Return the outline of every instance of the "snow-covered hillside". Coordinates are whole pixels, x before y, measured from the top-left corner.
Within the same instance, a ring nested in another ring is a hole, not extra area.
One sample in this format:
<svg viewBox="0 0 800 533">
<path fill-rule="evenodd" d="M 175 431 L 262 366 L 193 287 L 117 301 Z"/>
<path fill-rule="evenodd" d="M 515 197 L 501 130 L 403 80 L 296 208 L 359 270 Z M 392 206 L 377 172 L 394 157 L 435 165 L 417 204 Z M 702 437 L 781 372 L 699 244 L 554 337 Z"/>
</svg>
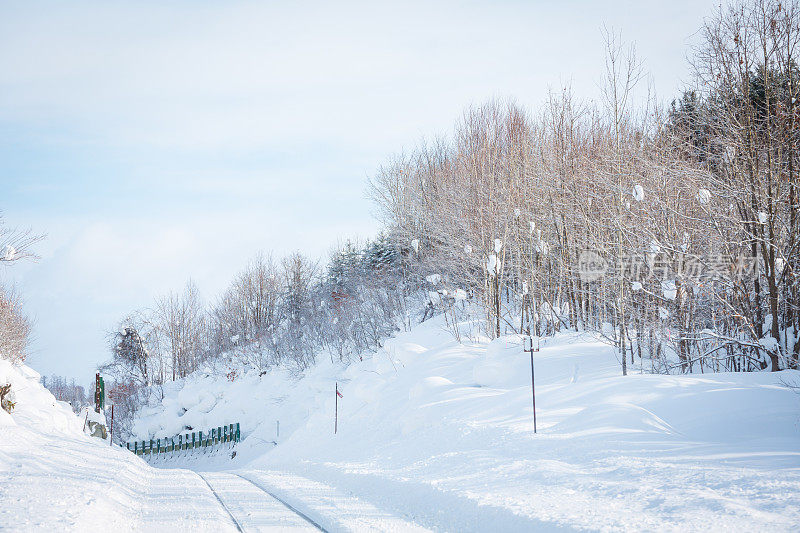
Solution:
<svg viewBox="0 0 800 533">
<path fill-rule="evenodd" d="M 0 383 L 11 383 L 16 399 L 16 406 L 11 415 L 0 410 L 0 528 L 12 531 L 60 530 L 101 531 L 123 531 L 142 530 L 149 527 L 186 526 L 186 516 L 160 508 L 164 501 L 153 496 L 153 490 L 178 478 L 186 478 L 195 474 L 185 471 L 174 474 L 153 469 L 131 454 L 98 439 L 85 436 L 82 422 L 66 404 L 57 401 L 39 382 L 39 374 L 25 366 L 14 366 L 0 359 Z M 210 526 L 217 520 L 228 520 L 223 511 L 218 510 L 211 495 L 206 495 L 207 512 L 199 512 L 193 523 Z M 204 494 L 198 493 L 201 503 Z"/>
<path fill-rule="evenodd" d="M 35 371 L 0 361 L 0 381 L 11 383 L 18 404 L 12 415 L 0 412 L 0 526 L 15 530 L 69 529 L 74 530 L 217 530 L 310 527 L 309 523 L 260 488 L 285 501 L 329 531 L 436 529 L 444 531 L 592 530 L 794 530 L 800 519 L 800 397 L 782 384 L 800 380 L 799 372 L 673 376 L 638 374 L 621 377 L 613 349 L 572 332 L 545 341 L 536 356 L 538 434 L 532 434 L 529 361 L 516 336 L 458 344 L 436 318 L 388 341 L 384 350 L 347 368 L 323 361 L 298 378 L 279 371 L 244 376 L 232 381 L 198 374 L 165 389 L 165 400 L 136 423 L 142 438 L 175 434 L 187 426 L 199 428 L 240 421 L 244 437 L 233 460 L 227 453 L 157 462 L 154 469 L 131 453 L 84 435 L 81 420 L 40 385 Z M 333 435 L 334 387 L 337 380 L 344 397 L 339 400 L 339 433 Z M 225 473 L 198 475 L 193 471 L 230 470 L 246 477 Z"/>
<path fill-rule="evenodd" d="M 9 414 L 0 410 L 0 531 L 238 531 L 268 530 L 316 531 L 318 526 L 330 531 L 412 531 L 421 529 L 415 523 L 390 514 L 327 485 L 287 474 L 277 477 L 267 472 L 242 472 L 243 476 L 232 474 L 201 474 L 183 469 L 155 469 L 130 452 L 83 434 L 83 421 L 74 415 L 69 407 L 57 401 L 39 382 L 39 375 L 28 367 L 12 365 L 0 359 L 0 383 L 11 383 L 17 407 Z M 270 494 L 280 492 L 282 487 L 292 487 L 282 502 Z M 294 509 L 301 509 L 314 514 L 314 524 Z"/>
<path fill-rule="evenodd" d="M 799 372 L 670 376 L 634 373 L 624 378 L 613 350 L 589 337 L 569 333 L 545 340 L 536 356 L 538 434 L 532 434 L 530 363 L 517 336 L 457 343 L 437 318 L 389 340 L 382 351 L 346 369 L 324 360 L 297 380 L 283 372 L 246 375 L 232 381 L 197 374 L 167 390 L 163 405 L 148 411 L 136 426 L 140 439 L 176 434 L 186 425 L 199 429 L 236 421 L 242 424 L 243 439 L 235 459 L 183 460 L 175 463 L 198 469 L 267 469 L 276 480 L 304 479 L 324 483 L 424 526 L 446 530 L 528 530 L 532 528 L 674 530 L 793 530 L 800 521 L 800 398 L 782 383 L 800 381 Z M 334 435 L 334 387 L 337 380 L 344 397 L 339 402 L 339 433 Z"/>
</svg>

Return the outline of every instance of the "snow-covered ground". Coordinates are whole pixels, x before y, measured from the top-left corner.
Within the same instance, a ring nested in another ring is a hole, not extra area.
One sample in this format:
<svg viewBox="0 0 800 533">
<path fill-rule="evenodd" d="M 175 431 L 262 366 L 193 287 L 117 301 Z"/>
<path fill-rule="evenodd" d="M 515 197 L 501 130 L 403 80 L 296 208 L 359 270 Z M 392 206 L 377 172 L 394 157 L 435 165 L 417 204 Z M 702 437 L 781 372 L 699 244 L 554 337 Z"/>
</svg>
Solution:
<svg viewBox="0 0 800 533">
<path fill-rule="evenodd" d="M 39 375 L 27 367 L 15 367 L 0 359 L 0 382 L 12 384 L 18 405 L 11 416 L 0 410 L 0 531 L 233 531 L 242 530 L 317 531 L 320 527 L 330 531 L 412 531 L 422 529 L 416 524 L 390 514 L 333 487 L 291 474 L 246 470 L 239 473 L 199 473 L 184 469 L 154 469 L 132 453 L 83 434 L 83 422 L 38 383 Z"/>
<path fill-rule="evenodd" d="M 437 318 L 387 342 L 384 350 L 345 369 L 324 360 L 297 381 L 283 372 L 247 375 L 234 381 L 196 375 L 168 392 L 164 407 L 152 410 L 136 426 L 142 437 L 175 434 L 185 423 L 198 428 L 239 421 L 244 435 L 235 459 L 185 459 L 177 464 L 200 469 L 265 469 L 277 475 L 297 475 L 333 486 L 427 527 L 448 530 L 518 530 L 562 527 L 613 530 L 796 530 L 800 515 L 800 397 L 782 383 L 800 381 L 799 372 L 673 376 L 641 374 L 635 369 L 623 378 L 613 349 L 591 338 L 572 333 L 545 340 L 536 357 L 538 435 L 532 432 L 530 363 L 517 336 L 456 342 Z M 339 433 L 334 436 L 334 386 L 337 381 L 344 397 L 339 402 Z"/>
<path fill-rule="evenodd" d="M 595 530 L 718 530 L 795 531 L 800 518 L 800 397 L 782 383 L 800 381 L 800 372 L 666 376 L 634 373 L 624 378 L 612 348 L 572 332 L 545 340 L 536 358 L 538 434 L 532 434 L 530 363 L 517 336 L 456 342 L 438 317 L 388 341 L 382 351 L 346 368 L 324 360 L 299 378 L 277 371 L 230 380 L 197 374 L 166 388 L 164 404 L 146 411 L 135 427 L 140 438 L 171 436 L 189 425 L 197 430 L 240 421 L 243 439 L 233 460 L 227 453 L 154 462 L 154 469 L 134 455 L 83 435 L 77 419 L 36 383 L 8 365 L 0 367 L 0 381 L 8 374 L 22 383 L 18 412 L 0 419 L 0 527 L 36 529 L 57 525 L 74 529 L 161 529 L 231 529 L 234 515 L 242 528 L 314 526 L 278 503 L 282 500 L 326 530 L 408 530 L 418 528 L 448 531 Z M 344 396 L 339 401 L 339 433 L 333 435 L 335 382 Z"/>
</svg>

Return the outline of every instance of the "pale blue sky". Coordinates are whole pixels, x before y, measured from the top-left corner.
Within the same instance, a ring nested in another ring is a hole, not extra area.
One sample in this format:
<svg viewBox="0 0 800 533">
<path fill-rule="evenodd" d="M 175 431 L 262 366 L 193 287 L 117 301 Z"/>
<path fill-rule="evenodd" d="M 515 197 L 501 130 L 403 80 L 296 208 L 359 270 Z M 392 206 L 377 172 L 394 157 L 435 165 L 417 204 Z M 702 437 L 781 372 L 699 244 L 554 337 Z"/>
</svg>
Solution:
<svg viewBox="0 0 800 533">
<path fill-rule="evenodd" d="M 603 66 L 601 27 L 605 23 L 635 42 L 661 98 L 669 100 L 689 78 L 685 58 L 694 34 L 714 2 L 410 2 L 387 3 L 187 2 L 5 2 L 0 5 L 0 207 L 9 225 L 30 227 L 49 236 L 38 248 L 41 260 L 0 271 L 0 280 L 18 285 L 37 324 L 30 365 L 41 372 L 65 374 L 86 381 L 107 354 L 105 335 L 127 311 L 150 304 L 153 298 L 194 278 L 206 298 L 212 302 L 237 270 L 260 249 L 280 254 L 296 249 L 319 257 L 338 239 L 375 234 L 377 227 L 364 192 L 367 177 L 392 154 L 413 146 L 422 137 L 448 132 L 465 107 L 495 97 L 510 97 L 533 108 L 545 99 L 548 88 L 570 82 L 581 97 L 595 98 Z"/>
</svg>

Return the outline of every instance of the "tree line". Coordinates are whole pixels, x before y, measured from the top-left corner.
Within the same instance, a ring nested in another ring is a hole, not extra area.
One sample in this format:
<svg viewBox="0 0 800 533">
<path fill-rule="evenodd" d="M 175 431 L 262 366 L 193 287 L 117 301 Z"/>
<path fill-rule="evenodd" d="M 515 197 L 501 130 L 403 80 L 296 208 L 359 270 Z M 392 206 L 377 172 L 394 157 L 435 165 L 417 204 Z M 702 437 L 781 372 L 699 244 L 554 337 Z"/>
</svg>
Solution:
<svg viewBox="0 0 800 533">
<path fill-rule="evenodd" d="M 408 264 L 409 251 L 399 248 L 384 234 L 362 243 L 347 241 L 331 250 L 327 263 L 321 264 L 296 252 L 277 261 L 269 254 L 258 254 L 237 274 L 223 293 L 213 302 L 205 302 L 193 281 L 189 281 L 183 289 L 158 298 L 151 307 L 134 311 L 121 320 L 117 329 L 109 334 L 110 360 L 100 368 L 109 377 L 110 388 L 116 389 L 115 407 L 122 424 L 165 383 L 180 379 L 200 369 L 235 379 L 244 370 L 263 372 L 277 366 L 299 372 L 314 364 L 321 353 L 342 364 L 380 347 L 382 340 L 414 320 L 406 316 L 419 306 L 413 303 L 417 289 Z"/>
<path fill-rule="evenodd" d="M 639 96 L 646 91 L 641 63 L 616 33 L 604 32 L 606 63 L 601 100 L 581 102 L 568 88 L 550 93 L 544 105 L 533 112 L 511 101 L 493 101 L 466 110 L 451 133 L 388 160 L 370 180 L 369 189 L 384 230 L 375 240 L 338 246 L 323 265 L 296 253 L 277 261 L 268 255 L 255 256 L 214 303 L 205 304 L 193 283 L 124 318 L 110 338 L 112 358 L 103 370 L 132 391 L 152 390 L 203 367 L 235 378 L 242 367 L 265 371 L 274 365 L 303 371 L 323 353 L 344 363 L 378 347 L 392 332 L 439 313 L 456 336 L 519 333 L 543 337 L 565 329 L 592 332 L 617 347 L 622 372 L 701 372 L 772 370 L 798 367 L 800 324 L 798 154 L 797 50 L 800 21 L 797 2 L 749 0 L 718 8 L 704 23 L 690 61 L 695 82 L 667 106 Z"/>
<path fill-rule="evenodd" d="M 436 304 L 450 310 L 456 290 L 464 291 L 483 309 L 485 333 L 494 338 L 508 331 L 542 335 L 566 328 L 595 331 L 617 346 L 623 374 L 632 366 L 659 372 L 778 370 L 798 367 L 800 320 L 798 244 L 800 240 L 798 161 L 797 47 L 800 30 L 797 2 L 753 0 L 718 8 L 704 23 L 690 61 L 695 85 L 666 107 L 649 100 L 634 106 L 634 93 L 642 87 L 642 70 L 633 48 L 623 46 L 617 34 L 605 33 L 606 73 L 601 102 L 580 102 L 568 88 L 550 94 L 545 106 L 533 113 L 510 101 L 494 101 L 467 110 L 450 135 L 426 143 L 385 163 L 369 186 L 386 228 L 400 242 L 417 242 L 420 268 L 441 278 Z"/>
</svg>

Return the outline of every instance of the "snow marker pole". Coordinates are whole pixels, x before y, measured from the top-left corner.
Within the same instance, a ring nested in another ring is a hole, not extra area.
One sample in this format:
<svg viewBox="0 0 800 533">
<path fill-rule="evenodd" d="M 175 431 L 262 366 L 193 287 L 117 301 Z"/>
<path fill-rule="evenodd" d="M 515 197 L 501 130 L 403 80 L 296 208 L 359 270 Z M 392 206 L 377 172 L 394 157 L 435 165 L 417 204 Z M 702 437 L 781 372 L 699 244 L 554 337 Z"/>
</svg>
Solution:
<svg viewBox="0 0 800 533">
<path fill-rule="evenodd" d="M 535 403 L 535 379 L 534 366 L 533 349 L 530 353 L 531 363 L 532 389 L 532 400 L 533 410 L 534 430 L 535 435 L 537 432 L 536 410 Z"/>
<path fill-rule="evenodd" d="M 339 396 L 338 387 L 338 382 L 336 382 L 335 389 L 335 434 L 337 434 L 338 430 L 338 400 Z"/>
<path fill-rule="evenodd" d="M 529 336 L 524 339 L 524 351 L 525 351 L 530 353 L 531 367 L 532 400 L 533 411 L 534 431 L 535 435 L 537 432 L 536 409 L 535 404 L 535 384 L 534 363 L 534 359 L 533 355 L 534 351 L 538 351 L 538 349 L 534 349 L 532 337 Z"/>
</svg>

